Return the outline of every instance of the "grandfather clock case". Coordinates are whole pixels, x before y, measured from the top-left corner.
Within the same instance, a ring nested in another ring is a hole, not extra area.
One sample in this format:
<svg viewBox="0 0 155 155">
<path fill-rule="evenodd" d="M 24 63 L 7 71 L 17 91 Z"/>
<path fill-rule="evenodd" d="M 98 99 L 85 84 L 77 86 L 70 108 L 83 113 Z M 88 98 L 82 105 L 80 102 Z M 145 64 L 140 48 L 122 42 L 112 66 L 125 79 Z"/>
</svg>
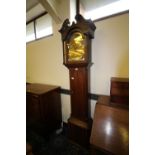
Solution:
<svg viewBox="0 0 155 155">
<path fill-rule="evenodd" d="M 63 64 L 69 69 L 70 79 L 70 84 L 71 106 L 71 114 L 69 120 L 68 118 L 69 134 L 69 139 L 72 141 L 85 147 L 89 147 L 89 141 L 91 129 L 92 121 L 90 114 L 89 97 L 89 81 L 90 77 L 89 74 L 89 69 L 91 65 L 91 39 L 94 38 L 94 32 L 96 28 L 94 24 L 91 20 L 87 20 L 83 18 L 80 14 L 75 15 L 76 22 L 74 22 L 70 25 L 69 19 L 66 19 L 63 24 L 61 29 L 59 31 L 61 34 L 63 46 Z"/>
</svg>

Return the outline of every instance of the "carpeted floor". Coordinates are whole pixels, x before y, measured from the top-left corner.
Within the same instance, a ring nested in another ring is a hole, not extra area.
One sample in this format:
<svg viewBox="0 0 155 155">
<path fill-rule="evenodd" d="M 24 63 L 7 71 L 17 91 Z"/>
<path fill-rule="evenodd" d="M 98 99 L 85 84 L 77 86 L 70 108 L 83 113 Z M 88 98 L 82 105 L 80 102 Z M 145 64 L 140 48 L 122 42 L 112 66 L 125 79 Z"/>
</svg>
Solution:
<svg viewBox="0 0 155 155">
<path fill-rule="evenodd" d="M 33 154 L 36 155 L 88 155 L 90 154 L 89 150 L 85 150 L 87 149 L 81 147 L 78 145 L 72 143 L 68 140 L 67 131 L 68 130 L 64 129 L 62 130 L 64 131 L 59 134 L 54 133 L 50 135 L 49 134 L 48 140 L 29 129 L 27 129 L 26 140 L 26 141 L 32 145 L 33 150 Z"/>
</svg>

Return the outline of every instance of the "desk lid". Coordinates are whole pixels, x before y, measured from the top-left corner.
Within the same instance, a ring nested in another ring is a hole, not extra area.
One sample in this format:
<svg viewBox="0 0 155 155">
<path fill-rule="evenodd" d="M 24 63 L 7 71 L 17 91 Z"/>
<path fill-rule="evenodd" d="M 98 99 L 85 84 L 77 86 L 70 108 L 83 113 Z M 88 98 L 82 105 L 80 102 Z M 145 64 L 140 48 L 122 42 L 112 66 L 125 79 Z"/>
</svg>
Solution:
<svg viewBox="0 0 155 155">
<path fill-rule="evenodd" d="M 92 145 L 102 150 L 103 150 L 107 151 L 116 155 L 128 155 L 129 147 L 129 111 L 125 109 L 115 108 L 116 107 L 111 107 L 101 104 L 96 104 L 94 117 L 92 130 L 90 140 L 91 145 Z"/>
</svg>

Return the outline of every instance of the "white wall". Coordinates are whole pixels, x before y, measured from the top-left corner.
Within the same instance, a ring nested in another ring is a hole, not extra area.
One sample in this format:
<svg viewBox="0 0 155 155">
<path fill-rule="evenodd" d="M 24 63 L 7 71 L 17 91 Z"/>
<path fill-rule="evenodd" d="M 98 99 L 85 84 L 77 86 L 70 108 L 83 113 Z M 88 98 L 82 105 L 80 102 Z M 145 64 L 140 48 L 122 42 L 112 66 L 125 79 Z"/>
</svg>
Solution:
<svg viewBox="0 0 155 155">
<path fill-rule="evenodd" d="M 95 22 L 96 28 L 97 26 L 95 33 L 95 37 L 92 41 L 92 58 L 93 64 L 91 68 L 91 93 L 102 94 L 109 95 L 110 87 L 110 77 L 114 76 L 121 77 L 128 77 L 129 75 L 129 42 L 128 37 L 129 37 L 128 33 L 129 29 L 129 18 L 128 13 L 125 14 L 109 18 L 101 21 Z M 53 20 L 54 32 L 53 36 L 36 41 L 27 44 L 27 56 L 26 60 L 27 82 L 33 82 L 57 85 L 61 86 L 62 88 L 69 89 L 69 72 L 67 68 L 63 64 L 63 60 L 61 36 L 58 31 L 61 27 L 61 24 L 55 24 Z M 61 95 L 62 103 L 62 109 L 63 121 L 67 122 L 67 120 L 70 114 L 70 95 Z M 92 118 L 94 113 L 94 109 L 96 101 L 92 100 L 91 103 L 91 112 Z"/>
<path fill-rule="evenodd" d="M 97 27 L 95 33 L 95 39 L 92 40 L 92 60 L 94 64 L 91 69 L 91 92 L 93 93 L 104 94 L 109 95 L 110 91 L 110 79 L 112 76 L 117 77 L 128 77 L 129 75 L 129 45 L 129 19 L 128 14 L 124 14 L 116 17 L 114 17 L 100 21 L 95 23 L 96 27 Z"/>
<path fill-rule="evenodd" d="M 63 65 L 63 57 L 61 37 L 59 31 L 58 33 L 58 29 L 60 29 L 61 25 L 56 25 L 53 21 L 54 31 L 54 35 L 50 37 L 45 38 L 37 41 L 32 42 L 27 44 L 27 62 L 26 66 L 27 76 L 27 81 L 30 82 L 37 82 L 49 84 L 58 85 L 62 86 L 64 88 L 69 89 L 69 80 L 68 82 L 69 76 L 69 72 L 67 68 Z"/>
</svg>

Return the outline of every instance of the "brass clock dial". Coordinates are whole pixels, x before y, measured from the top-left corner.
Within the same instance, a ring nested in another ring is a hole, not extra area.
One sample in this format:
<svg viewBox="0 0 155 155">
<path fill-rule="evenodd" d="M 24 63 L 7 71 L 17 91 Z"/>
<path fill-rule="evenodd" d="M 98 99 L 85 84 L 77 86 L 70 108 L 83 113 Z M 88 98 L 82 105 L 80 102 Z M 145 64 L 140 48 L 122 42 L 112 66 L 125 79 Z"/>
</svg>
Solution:
<svg viewBox="0 0 155 155">
<path fill-rule="evenodd" d="M 68 61 L 84 61 L 85 59 L 85 53 L 86 49 L 85 51 L 86 43 L 86 39 L 85 35 L 84 35 L 81 33 L 77 32 L 73 34 L 70 39 L 68 45 L 67 43 L 68 53 Z"/>
</svg>

